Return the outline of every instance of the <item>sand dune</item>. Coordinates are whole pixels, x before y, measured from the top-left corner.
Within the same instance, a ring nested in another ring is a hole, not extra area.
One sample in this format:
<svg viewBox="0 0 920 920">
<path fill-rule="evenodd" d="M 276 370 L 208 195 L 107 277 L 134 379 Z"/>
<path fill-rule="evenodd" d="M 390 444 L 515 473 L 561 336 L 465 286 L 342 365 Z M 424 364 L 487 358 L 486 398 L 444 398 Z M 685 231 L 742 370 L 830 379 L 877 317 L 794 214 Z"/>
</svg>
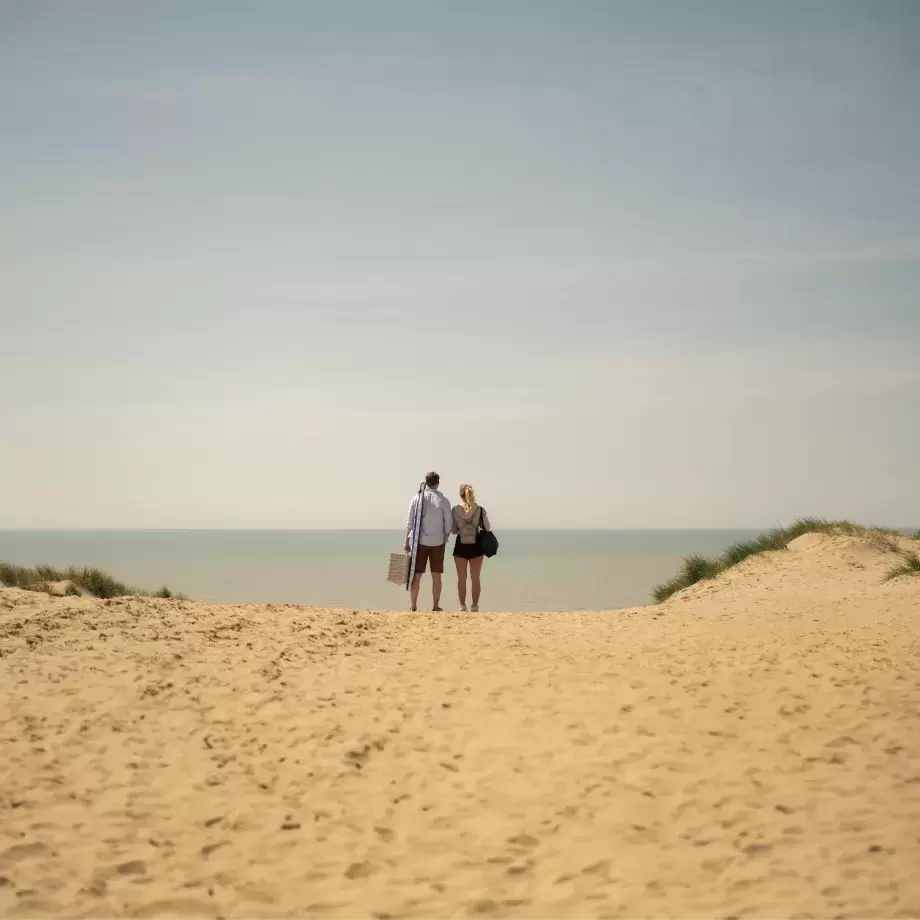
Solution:
<svg viewBox="0 0 920 920">
<path fill-rule="evenodd" d="M 340 917 L 920 916 L 920 578 L 882 581 L 894 557 L 856 538 L 810 535 L 785 552 L 750 559 L 713 582 L 699 583 L 661 606 L 604 614 L 418 615 L 331 611 L 288 606 L 223 607 L 171 600 L 62 598 L 0 590 L 0 916 Z"/>
</svg>

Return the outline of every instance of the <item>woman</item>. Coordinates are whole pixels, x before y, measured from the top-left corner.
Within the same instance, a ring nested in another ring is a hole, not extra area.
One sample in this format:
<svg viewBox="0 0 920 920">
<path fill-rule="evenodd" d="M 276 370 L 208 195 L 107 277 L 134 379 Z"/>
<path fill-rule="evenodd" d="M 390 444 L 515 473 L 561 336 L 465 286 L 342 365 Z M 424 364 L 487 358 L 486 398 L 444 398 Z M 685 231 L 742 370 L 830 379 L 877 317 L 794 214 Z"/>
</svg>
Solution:
<svg viewBox="0 0 920 920">
<path fill-rule="evenodd" d="M 464 484 L 459 487 L 461 503 L 452 508 L 453 531 L 457 536 L 454 547 L 453 554 L 458 576 L 458 592 L 461 611 L 466 612 L 467 586 L 467 572 L 470 572 L 472 584 L 472 612 L 478 612 L 481 590 L 480 574 L 485 557 L 479 543 L 478 536 L 480 524 L 487 530 L 491 530 L 488 515 L 476 503 L 475 491 L 470 484 Z"/>
</svg>

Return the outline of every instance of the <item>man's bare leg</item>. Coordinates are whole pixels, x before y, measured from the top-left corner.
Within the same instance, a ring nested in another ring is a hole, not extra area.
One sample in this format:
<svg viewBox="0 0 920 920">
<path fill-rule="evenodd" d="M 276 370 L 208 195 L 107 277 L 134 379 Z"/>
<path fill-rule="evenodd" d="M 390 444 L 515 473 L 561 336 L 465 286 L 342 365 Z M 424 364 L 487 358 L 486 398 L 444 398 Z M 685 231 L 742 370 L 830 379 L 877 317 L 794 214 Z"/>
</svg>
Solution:
<svg viewBox="0 0 920 920">
<path fill-rule="evenodd" d="M 414 576 L 410 591 L 411 610 L 417 610 L 417 606 L 418 598 L 422 576 L 422 573 L 418 573 Z"/>
<path fill-rule="evenodd" d="M 441 573 L 432 573 L 432 582 L 433 608 L 437 611 L 440 607 L 440 603 L 439 605 L 442 587 L 442 577 Z"/>
</svg>

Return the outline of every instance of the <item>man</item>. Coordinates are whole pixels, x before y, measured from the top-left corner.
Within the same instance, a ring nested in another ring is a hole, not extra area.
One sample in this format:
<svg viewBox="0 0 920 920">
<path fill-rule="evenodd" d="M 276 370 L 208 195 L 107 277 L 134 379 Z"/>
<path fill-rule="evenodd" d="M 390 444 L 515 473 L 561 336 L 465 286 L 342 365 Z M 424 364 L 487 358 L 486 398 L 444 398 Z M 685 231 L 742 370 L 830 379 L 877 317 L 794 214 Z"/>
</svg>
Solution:
<svg viewBox="0 0 920 920">
<path fill-rule="evenodd" d="M 450 502 L 438 489 L 440 481 L 437 472 L 429 472 L 425 478 L 425 488 L 414 497 L 409 508 L 405 545 L 405 552 L 410 552 L 412 531 L 414 527 L 419 500 L 422 504 L 419 533 L 415 535 L 417 548 L 415 574 L 410 588 L 411 610 L 416 610 L 422 576 L 430 562 L 432 579 L 433 611 L 439 613 L 442 609 L 439 604 L 441 593 L 446 545 L 454 527 Z"/>
</svg>

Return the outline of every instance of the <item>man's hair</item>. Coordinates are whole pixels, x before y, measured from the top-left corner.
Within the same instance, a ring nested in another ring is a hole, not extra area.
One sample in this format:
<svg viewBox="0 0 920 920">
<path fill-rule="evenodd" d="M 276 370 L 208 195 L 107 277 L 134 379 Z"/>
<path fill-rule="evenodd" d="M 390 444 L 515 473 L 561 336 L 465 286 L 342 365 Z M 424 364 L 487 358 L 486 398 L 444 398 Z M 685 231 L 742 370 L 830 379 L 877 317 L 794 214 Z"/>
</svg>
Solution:
<svg viewBox="0 0 920 920">
<path fill-rule="evenodd" d="M 425 482 L 428 487 L 434 489 L 438 487 L 440 482 L 440 478 L 438 473 L 432 471 L 426 474 L 425 478 Z"/>
</svg>

